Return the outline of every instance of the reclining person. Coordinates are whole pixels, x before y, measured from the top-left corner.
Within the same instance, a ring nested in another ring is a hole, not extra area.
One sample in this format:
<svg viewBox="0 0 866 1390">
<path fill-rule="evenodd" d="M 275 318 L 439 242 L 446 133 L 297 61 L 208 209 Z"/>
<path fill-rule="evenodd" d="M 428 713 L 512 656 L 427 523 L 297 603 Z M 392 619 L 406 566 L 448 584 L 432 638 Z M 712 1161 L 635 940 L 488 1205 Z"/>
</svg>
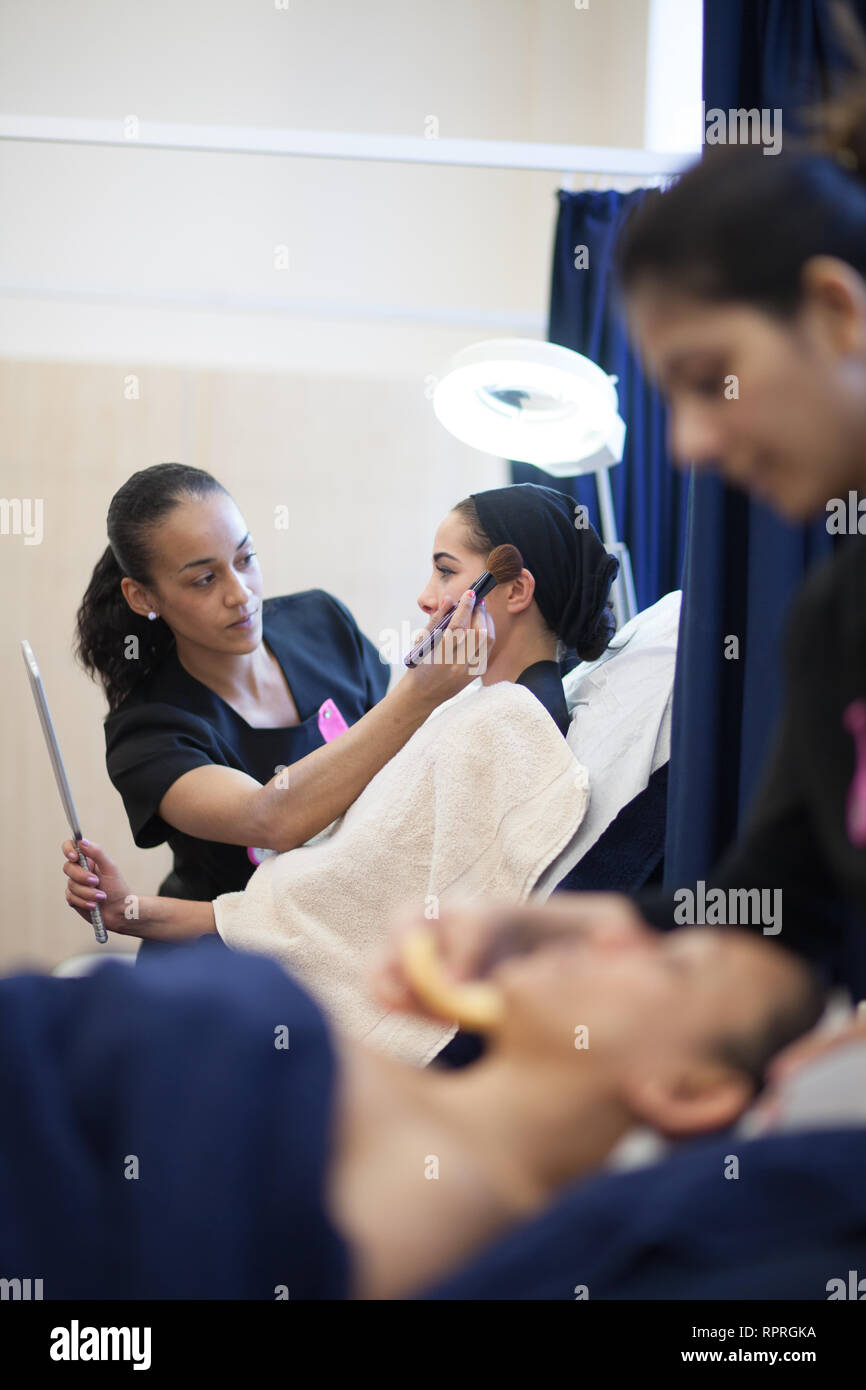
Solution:
<svg viewBox="0 0 866 1390">
<path fill-rule="evenodd" d="M 373 1004 L 363 985 L 363 974 L 383 941 L 388 911 L 407 901 L 437 912 L 440 899 L 523 901 L 539 887 L 539 880 L 576 833 L 589 803 L 588 776 L 564 740 L 569 720 L 556 654 L 559 639 L 590 657 L 605 649 L 614 628 L 607 597 L 617 565 L 590 527 L 575 527 L 573 503 L 552 489 L 527 484 L 480 493 L 458 505 L 439 527 L 434 543 L 434 574 L 418 601 L 424 613 L 436 612 L 444 595 L 456 598 L 479 575 L 495 545 L 516 544 L 525 563 L 517 577 L 497 585 L 487 600 L 496 633 L 481 684 L 433 715 L 377 774 L 338 822 L 314 842 L 263 860 L 242 892 L 221 894 L 213 903 L 135 896 L 106 856 L 91 847 L 89 871 L 79 865 L 71 841 L 65 845 L 68 901 L 84 916 L 99 896 L 108 928 L 150 940 L 177 940 L 212 933 L 230 947 L 273 956 L 300 978 L 340 1027 L 407 1060 L 427 1062 L 442 1049 L 454 1031 L 453 1024 L 392 1015 Z"/>
<path fill-rule="evenodd" d="M 39 1270 L 46 1298 L 384 1298 L 410 1296 L 452 1271 L 500 1235 L 544 1209 L 562 1189 L 594 1172 L 637 1124 L 683 1139 L 727 1126 L 748 1105 L 771 1054 L 812 1026 L 822 1010 L 823 992 L 805 965 L 781 947 L 735 929 L 690 928 L 664 935 L 648 930 L 590 935 L 511 954 L 491 970 L 505 1005 L 502 1023 L 485 1058 L 458 1073 L 410 1067 L 333 1031 L 305 990 L 273 962 L 245 952 L 230 956 L 207 940 L 135 970 L 111 962 L 81 980 L 23 976 L 0 980 L 0 1046 L 15 1063 L 0 1076 L 0 1105 L 6 1120 L 0 1145 L 6 1207 L 0 1221 L 0 1256 L 6 1269 Z"/>
</svg>

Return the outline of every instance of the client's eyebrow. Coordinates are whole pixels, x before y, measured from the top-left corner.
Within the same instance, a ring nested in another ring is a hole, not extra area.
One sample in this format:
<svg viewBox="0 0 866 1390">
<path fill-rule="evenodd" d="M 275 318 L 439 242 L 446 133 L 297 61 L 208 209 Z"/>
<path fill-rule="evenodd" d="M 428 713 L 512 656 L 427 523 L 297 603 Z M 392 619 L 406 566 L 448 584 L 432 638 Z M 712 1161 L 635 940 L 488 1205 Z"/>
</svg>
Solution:
<svg viewBox="0 0 866 1390">
<path fill-rule="evenodd" d="M 178 572 L 180 573 L 189 568 L 197 567 L 202 565 L 215 563 L 215 557 L 207 557 L 191 561 L 182 566 Z M 248 531 L 235 548 L 235 553 L 250 539 Z"/>
<path fill-rule="evenodd" d="M 441 551 L 434 553 L 433 558 L 434 564 L 440 559 L 444 558 L 453 560 L 455 563 L 460 564 L 461 562 L 457 557 L 447 552 Z"/>
</svg>

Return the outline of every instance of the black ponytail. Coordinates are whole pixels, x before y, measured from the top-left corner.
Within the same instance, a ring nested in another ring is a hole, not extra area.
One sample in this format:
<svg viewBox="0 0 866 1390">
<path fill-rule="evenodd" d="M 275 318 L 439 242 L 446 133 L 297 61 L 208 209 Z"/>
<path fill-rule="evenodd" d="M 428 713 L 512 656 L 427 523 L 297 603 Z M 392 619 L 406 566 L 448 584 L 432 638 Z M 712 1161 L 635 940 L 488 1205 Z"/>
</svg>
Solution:
<svg viewBox="0 0 866 1390">
<path fill-rule="evenodd" d="M 95 567 L 77 615 L 76 655 L 86 671 L 102 684 L 111 710 L 115 710 L 138 682 L 156 668 L 175 642 L 171 631 L 162 619 L 150 620 L 132 611 L 121 590 L 121 580 L 126 576 L 146 586 L 153 584 L 150 574 L 150 531 L 182 500 L 225 490 L 209 472 L 174 462 L 152 466 L 134 473 L 113 496 L 109 507 L 107 525 L 109 544 Z"/>
<path fill-rule="evenodd" d="M 591 662 L 600 657 L 609 646 L 612 638 L 616 631 L 616 621 L 612 601 L 608 599 L 605 604 L 600 614 L 594 632 L 576 646 L 576 655 L 580 661 Z"/>
</svg>

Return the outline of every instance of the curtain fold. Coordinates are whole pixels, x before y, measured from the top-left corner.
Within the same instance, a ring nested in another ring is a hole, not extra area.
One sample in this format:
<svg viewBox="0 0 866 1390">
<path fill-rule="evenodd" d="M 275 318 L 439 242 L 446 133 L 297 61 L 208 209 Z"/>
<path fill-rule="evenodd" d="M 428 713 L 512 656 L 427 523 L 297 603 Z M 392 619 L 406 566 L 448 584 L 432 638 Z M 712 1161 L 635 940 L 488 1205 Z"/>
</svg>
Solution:
<svg viewBox="0 0 866 1390">
<path fill-rule="evenodd" d="M 639 609 L 645 608 L 669 591 L 680 587 L 685 544 L 688 479 L 670 466 L 665 443 L 666 424 L 664 403 L 658 392 L 649 385 L 629 344 L 613 286 L 612 255 L 619 229 L 631 208 L 645 197 L 645 189 L 627 194 L 611 191 L 560 192 L 554 248 L 548 340 L 587 356 L 609 374 L 617 376 L 620 410 L 627 426 L 623 462 L 609 471 L 619 536 L 629 548 Z M 601 532 L 594 477 L 555 478 L 529 464 L 513 463 L 512 476 L 514 482 L 539 482 L 561 490 L 586 507 L 592 524 Z"/>
</svg>

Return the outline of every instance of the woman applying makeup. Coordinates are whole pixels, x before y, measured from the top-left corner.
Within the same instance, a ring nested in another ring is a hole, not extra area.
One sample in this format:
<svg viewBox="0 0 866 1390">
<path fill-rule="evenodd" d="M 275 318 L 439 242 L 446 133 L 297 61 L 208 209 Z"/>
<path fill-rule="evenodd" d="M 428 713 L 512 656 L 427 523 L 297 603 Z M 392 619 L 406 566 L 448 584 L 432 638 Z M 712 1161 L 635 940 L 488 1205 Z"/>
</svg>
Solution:
<svg viewBox="0 0 866 1390">
<path fill-rule="evenodd" d="M 303 843 L 339 816 L 436 707 L 471 682 L 479 646 L 492 637 L 492 623 L 465 593 L 457 604 L 448 656 L 408 671 L 387 695 L 388 671 L 343 604 L 320 589 L 264 601 L 262 575 L 247 526 L 230 495 L 205 471 L 172 462 L 135 473 L 113 497 L 108 514 L 109 545 L 97 565 L 79 610 L 77 653 L 86 670 L 101 682 L 110 706 L 105 726 L 108 774 L 122 797 L 136 843 L 145 848 L 168 842 L 174 854 L 174 867 L 159 895 L 183 899 L 207 898 L 244 887 L 263 849 L 282 851 Z"/>
<path fill-rule="evenodd" d="M 497 637 L 480 679 L 483 687 L 505 682 L 526 686 L 565 737 L 569 721 L 557 657 L 560 643 L 575 650 L 580 659 L 593 660 L 605 650 L 615 629 L 608 593 L 619 567 L 590 525 L 576 525 L 573 501 L 557 491 L 529 483 L 477 493 L 458 504 L 442 521 L 433 540 L 433 571 L 417 602 L 431 620 L 456 600 L 485 568 L 490 553 L 497 545 L 516 545 L 525 563 L 517 577 L 494 587 L 486 601 Z M 86 846 L 92 871 L 89 875 L 78 863 L 70 841 L 64 845 L 67 901 L 85 917 L 99 890 L 106 927 L 128 935 L 140 935 L 152 942 L 180 940 L 217 931 L 211 899 L 220 894 L 202 894 L 199 901 L 189 901 L 193 894 L 174 895 L 166 882 L 159 899 L 139 898 L 139 917 L 128 921 L 123 908 L 129 890 L 120 873 L 98 846 Z M 377 901 L 386 912 L 393 886 L 381 886 Z M 472 723 L 460 737 L 466 737 L 465 762 L 471 762 Z M 477 809 L 481 823 L 497 808 L 485 804 Z M 352 871 L 360 878 L 368 866 L 359 862 Z M 388 853 L 401 854 L 401 844 L 391 843 Z"/>
</svg>

